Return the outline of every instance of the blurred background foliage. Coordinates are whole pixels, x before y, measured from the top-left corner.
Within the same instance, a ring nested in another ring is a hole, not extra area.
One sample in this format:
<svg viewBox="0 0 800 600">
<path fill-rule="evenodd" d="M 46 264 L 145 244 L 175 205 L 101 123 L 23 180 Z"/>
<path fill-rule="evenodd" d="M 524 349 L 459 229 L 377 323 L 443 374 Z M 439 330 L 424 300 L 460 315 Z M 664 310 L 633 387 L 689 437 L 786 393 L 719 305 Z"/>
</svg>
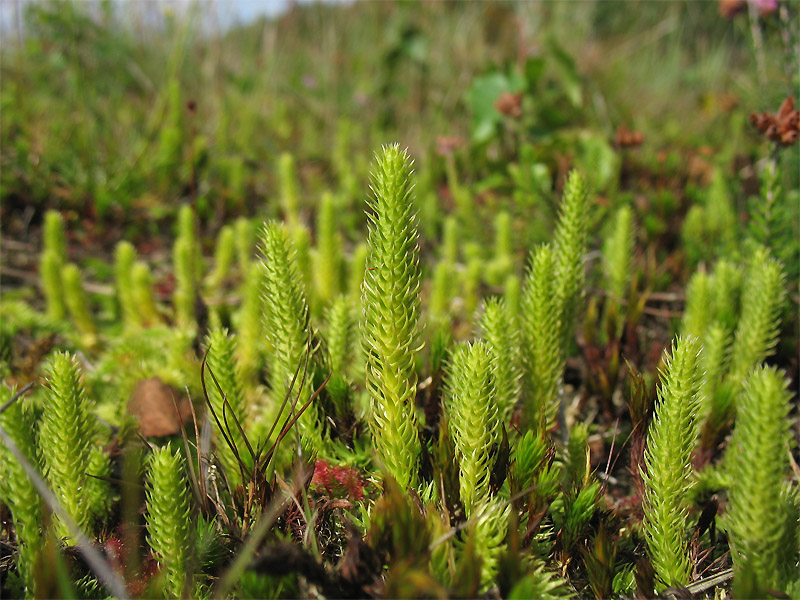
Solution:
<svg viewBox="0 0 800 600">
<path fill-rule="evenodd" d="M 119 237 L 118 226 L 135 238 L 165 230 L 180 202 L 193 196 L 205 231 L 214 231 L 231 216 L 275 215 L 279 185 L 277 155 L 290 150 L 297 160 L 303 209 L 309 210 L 323 189 L 337 189 L 344 207 L 363 196 L 370 153 L 383 142 L 398 141 L 416 157 L 421 199 L 446 210 L 469 195 L 481 206 L 510 205 L 516 213 L 550 209 L 569 167 L 584 169 L 597 193 L 647 192 L 649 208 L 667 220 L 696 185 L 705 186 L 715 165 L 743 186 L 763 147 L 745 120 L 750 111 L 774 109 L 797 84 L 797 72 L 787 72 L 785 39 L 767 30 L 780 27 L 778 13 L 759 21 L 761 47 L 754 49 L 748 16 L 725 19 L 718 3 L 689 1 L 664 4 L 633 0 L 621 2 L 543 3 L 380 2 L 344 4 L 293 4 L 280 16 L 224 27 L 200 18 L 211 6 L 200 3 L 178 13 L 156 3 L 133 19 L 123 3 L 22 3 L 21 29 L 7 32 L 2 47 L 2 168 L 0 176 L 4 234 L 38 221 L 46 208 L 65 210 L 70 230 L 85 219 L 89 237 Z M 633 154 L 613 142 L 621 124 L 644 135 L 645 144 Z M 437 209 L 423 210 L 423 218 L 436 219 Z M 422 230 L 432 234 L 437 224 L 427 223 Z M 105 232 L 97 223 L 116 226 Z M 25 213 L 20 223 L 10 216 Z"/>
</svg>

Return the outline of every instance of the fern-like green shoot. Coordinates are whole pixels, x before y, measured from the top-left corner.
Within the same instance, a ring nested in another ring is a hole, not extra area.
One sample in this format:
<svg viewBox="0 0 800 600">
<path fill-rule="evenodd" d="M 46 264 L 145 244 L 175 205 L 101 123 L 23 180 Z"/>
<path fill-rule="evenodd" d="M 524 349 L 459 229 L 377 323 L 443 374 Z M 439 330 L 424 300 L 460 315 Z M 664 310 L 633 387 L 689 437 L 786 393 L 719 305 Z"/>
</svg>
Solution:
<svg viewBox="0 0 800 600">
<path fill-rule="evenodd" d="M 341 238 L 337 230 L 336 207 L 335 198 L 329 191 L 322 195 L 317 215 L 316 231 L 317 241 L 314 257 L 314 272 L 316 295 L 317 299 L 322 306 L 328 306 L 340 291 L 342 272 L 342 246 Z"/>
<path fill-rule="evenodd" d="M 729 499 L 727 517 L 734 569 L 734 591 L 737 597 L 748 598 L 767 597 L 772 590 L 780 591 L 787 582 L 784 578 L 788 573 L 781 566 L 794 563 L 797 547 L 786 547 L 781 543 L 785 529 L 797 525 L 788 520 L 781 492 L 782 486 L 790 470 L 788 447 L 791 437 L 788 415 L 791 408 L 791 394 L 787 389 L 788 383 L 780 372 L 773 368 L 761 367 L 752 372 L 744 381 L 744 391 L 738 399 L 736 423 L 727 463 L 730 469 L 732 485 L 728 495 Z"/>
<path fill-rule="evenodd" d="M 700 338 L 714 318 L 714 305 L 712 279 L 705 271 L 696 271 L 689 280 L 686 292 L 686 304 L 681 326 L 681 335 Z"/>
<path fill-rule="evenodd" d="M 360 303 L 361 297 L 361 290 L 370 251 L 368 245 L 364 243 L 359 243 L 353 250 L 349 263 L 348 270 L 347 293 L 351 297 L 357 299 Z"/>
<path fill-rule="evenodd" d="M 686 498 L 693 484 L 692 453 L 696 445 L 697 433 L 696 417 L 700 403 L 700 388 L 702 377 L 699 362 L 700 345 L 697 338 L 681 337 L 673 344 L 672 355 L 666 359 L 653 420 L 648 431 L 644 460 L 646 468 L 642 474 L 645 486 L 644 513 L 644 534 L 658 581 L 657 590 L 676 585 L 685 586 L 690 582 L 692 567 L 688 559 Z"/>
<path fill-rule="evenodd" d="M 66 312 L 66 307 L 64 299 L 61 269 L 63 265 L 63 258 L 55 252 L 51 250 L 46 250 L 41 254 L 39 268 L 43 291 L 46 303 L 46 313 L 49 318 L 55 321 L 60 321 L 64 319 Z"/>
<path fill-rule="evenodd" d="M 369 201 L 369 255 L 362 288 L 362 343 L 366 357 L 366 383 L 372 406 L 371 428 L 376 451 L 388 472 L 403 487 L 416 485 L 420 447 L 415 402 L 417 377 L 415 369 L 416 342 L 420 297 L 419 251 L 416 218 L 413 207 L 410 158 L 396 145 L 387 145 L 377 158 L 372 175 L 373 196 Z"/>
<path fill-rule="evenodd" d="M 214 329 L 208 335 L 206 345 L 208 349 L 207 362 L 210 371 L 216 379 L 216 383 L 209 375 L 206 382 L 210 401 L 216 417 L 210 417 L 214 432 L 214 437 L 217 456 L 224 469 L 229 484 L 234 491 L 242 482 L 238 456 L 251 468 L 252 462 L 244 441 L 242 431 L 247 425 L 247 411 L 244 394 L 241 373 L 235 360 L 236 352 L 236 340 L 228 335 L 227 329 Z"/>
<path fill-rule="evenodd" d="M 43 228 L 43 246 L 39 264 L 41 281 L 46 302 L 46 312 L 51 319 L 62 320 L 67 312 L 63 296 L 63 286 L 61 278 L 61 271 L 67 259 L 67 247 L 63 216 L 55 210 L 50 210 L 45 213 Z"/>
<path fill-rule="evenodd" d="M 35 567 L 43 546 L 43 539 L 40 530 L 43 515 L 41 498 L 27 474 L 18 460 L 5 445 L 0 444 L 0 500 L 9 507 L 15 528 L 18 545 L 17 568 L 24 586 L 27 599 L 35 597 Z M 21 399 L 17 401 L 0 414 L 0 425 L 11 438 L 24 457 L 33 465 L 38 467 L 40 463 L 35 433 L 35 422 L 33 414 Z M 0 405 L 5 404 L 16 390 L 0 385 Z"/>
<path fill-rule="evenodd" d="M 254 251 L 256 240 L 256 231 L 252 222 L 248 219 L 244 217 L 239 217 L 234 224 L 234 236 L 236 252 L 236 258 L 240 274 L 242 278 L 246 278 L 249 267 L 254 255 Z"/>
<path fill-rule="evenodd" d="M 294 157 L 288 153 L 284 153 L 280 155 L 278 163 L 278 172 L 280 195 L 281 202 L 284 213 L 284 219 L 289 229 L 293 231 L 300 225 L 300 218 L 299 214 L 300 206 L 297 177 Z"/>
<path fill-rule="evenodd" d="M 618 301 L 623 300 L 627 297 L 627 289 L 631 276 L 632 257 L 634 240 L 632 218 L 632 212 L 630 206 L 624 205 L 615 212 L 612 230 L 603 247 L 603 263 L 605 274 L 608 284 L 607 288 L 612 298 Z"/>
<path fill-rule="evenodd" d="M 489 345 L 494 357 L 494 376 L 496 388 L 496 402 L 500 415 L 501 422 L 507 422 L 520 396 L 522 371 L 520 351 L 520 336 L 516 321 L 503 300 L 498 298 L 489 298 L 484 303 L 484 308 L 480 326 L 484 339 Z"/>
<path fill-rule="evenodd" d="M 207 279 L 208 287 L 212 294 L 218 295 L 221 293 L 223 284 L 228 276 L 234 259 L 235 249 L 235 232 L 233 226 L 227 225 L 220 229 L 217 239 L 214 256 L 214 266 Z"/>
<path fill-rule="evenodd" d="M 165 576 L 164 595 L 168 598 L 181 598 L 187 596 L 187 588 L 190 577 L 189 569 L 192 552 L 190 495 L 185 474 L 185 461 L 179 453 L 173 453 L 168 446 L 154 451 L 150 458 L 147 485 L 146 520 L 149 544 Z"/>
<path fill-rule="evenodd" d="M 471 516 L 476 506 L 489 497 L 489 482 L 494 462 L 492 453 L 493 445 L 500 441 L 500 425 L 495 382 L 495 356 L 487 342 L 477 341 L 471 344 L 462 344 L 456 347 L 451 359 L 448 376 L 448 391 L 446 403 L 451 436 L 455 443 L 460 467 L 460 496 L 468 517 Z"/>
<path fill-rule="evenodd" d="M 295 260 L 295 252 L 286 227 L 274 221 L 265 224 L 262 235 L 262 248 L 264 255 L 264 286 L 262 299 L 264 315 L 263 326 L 270 343 L 269 366 L 273 401 L 279 404 L 291 389 L 292 399 L 297 398 L 297 407 L 301 406 L 308 400 L 313 376 L 310 363 L 303 387 L 299 387 L 305 362 L 309 337 L 309 314 L 304 285 Z M 315 409 L 312 405 L 299 420 L 301 431 L 306 435 L 312 435 L 318 428 Z M 291 388 L 292 378 L 299 365 L 300 370 L 295 387 Z"/>
<path fill-rule="evenodd" d="M 777 260 L 770 258 L 766 249 L 759 247 L 751 258 L 745 277 L 742 292 L 741 317 L 735 332 L 731 360 L 731 376 L 740 381 L 749 371 L 768 356 L 777 343 L 779 331 L 781 307 L 785 296 L 784 277 L 781 264 Z"/>
<path fill-rule="evenodd" d="M 83 346 L 90 348 L 96 343 L 97 337 L 96 327 L 89 310 L 89 302 L 81 280 L 80 270 L 74 263 L 68 263 L 62 270 L 62 279 L 64 287 L 64 295 L 71 319 L 81 336 Z"/>
<path fill-rule="evenodd" d="M 132 276 L 133 267 L 136 261 L 136 250 L 131 243 L 123 240 L 118 243 L 114 252 L 114 274 L 116 291 L 121 313 L 122 320 L 126 329 L 135 329 L 141 326 L 141 319 L 133 293 Z"/>
<path fill-rule="evenodd" d="M 713 303 L 715 319 L 729 331 L 733 331 L 736 326 L 740 312 L 740 297 L 742 281 L 742 272 L 738 265 L 729 260 L 721 259 L 715 265 L 711 284 L 713 292 Z"/>
<path fill-rule="evenodd" d="M 585 272 L 583 261 L 587 251 L 588 203 L 588 192 L 584 178 L 578 171 L 571 171 L 565 186 L 553 242 L 553 250 L 555 261 L 555 273 L 554 290 L 559 303 L 559 310 L 562 346 L 562 354 L 566 354 L 576 327 L 576 319 L 584 296 Z"/>
<path fill-rule="evenodd" d="M 356 331 L 356 320 L 353 307 L 353 301 L 346 296 L 340 295 L 333 302 L 326 314 L 328 347 L 331 372 L 335 374 L 342 374 L 346 372 L 352 357 Z"/>
<path fill-rule="evenodd" d="M 262 295 L 266 280 L 265 268 L 261 262 L 256 262 L 249 265 L 242 288 L 242 304 L 237 316 L 238 359 L 243 381 L 247 387 L 254 384 L 262 367 L 263 341 L 264 334 L 262 314 Z"/>
<path fill-rule="evenodd" d="M 575 596 L 569 589 L 565 581 L 556 575 L 548 572 L 544 570 L 544 564 L 539 562 L 534 569 L 530 571 L 514 586 L 509 595 L 509 600 L 526 600 L 535 598 L 541 600 L 566 600 Z"/>
<path fill-rule="evenodd" d="M 94 433 L 87 397 L 82 384 L 80 371 L 76 358 L 67 353 L 56 353 L 48 363 L 48 399 L 41 421 L 39 439 L 44 461 L 46 477 L 56 496 L 66 511 L 83 531 L 90 523 L 90 505 L 86 499 L 87 468 L 90 463 Z M 56 519 L 57 530 L 62 537 L 70 537 L 65 523 Z"/>
<path fill-rule="evenodd" d="M 141 261 L 137 261 L 133 266 L 131 273 L 131 292 L 135 304 L 144 324 L 149 327 L 160 324 L 162 321 L 155 298 L 153 288 L 153 277 L 147 264 Z"/>
<path fill-rule="evenodd" d="M 522 323 L 524 335 L 523 363 L 526 367 L 527 387 L 524 398 L 526 411 L 526 419 L 530 427 L 537 428 L 553 423 L 558 407 L 559 384 L 564 364 L 561 341 L 562 328 L 557 294 L 554 288 L 555 282 L 555 257 L 550 245 L 542 245 L 533 252 L 522 299 Z"/>
<path fill-rule="evenodd" d="M 497 576 L 499 559 L 504 549 L 504 543 L 507 531 L 510 508 L 502 500 L 486 498 L 474 507 L 475 518 L 473 523 L 468 527 L 465 539 L 466 543 L 471 540 L 481 561 L 481 591 L 486 591 L 494 585 Z"/>
</svg>

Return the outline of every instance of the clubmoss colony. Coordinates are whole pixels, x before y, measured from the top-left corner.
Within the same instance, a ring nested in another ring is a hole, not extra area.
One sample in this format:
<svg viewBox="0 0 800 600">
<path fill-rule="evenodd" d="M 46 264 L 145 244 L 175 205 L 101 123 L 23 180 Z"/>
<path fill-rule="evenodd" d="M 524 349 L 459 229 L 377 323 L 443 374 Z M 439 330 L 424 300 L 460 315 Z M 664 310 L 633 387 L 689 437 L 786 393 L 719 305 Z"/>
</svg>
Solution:
<svg viewBox="0 0 800 600">
<path fill-rule="evenodd" d="M 587 385 L 608 393 L 609 412 L 626 401 L 632 428 L 609 443 L 605 466 L 594 459 L 592 423 L 575 412 L 576 389 L 565 378 L 580 323 L 587 348 L 602 336 L 613 350 L 639 316 L 634 286 L 635 224 L 627 205 L 610 215 L 610 234 L 602 246 L 602 280 L 609 294 L 601 316 L 585 299 L 592 205 L 583 175 L 573 171 L 566 180 L 551 241 L 529 249 L 522 278 L 513 250 L 510 215 L 497 215 L 495 248 L 488 259 L 461 237 L 462 215 L 445 219 L 438 263 L 421 265 L 412 161 L 396 144 L 380 149 L 372 169 L 366 244 L 344 244 L 335 195 L 323 195 L 313 237 L 304 224 L 293 157 L 280 156 L 279 171 L 285 222 L 269 221 L 258 229 L 245 218 L 221 229 L 211 270 L 206 271 L 191 207 L 181 208 L 173 252 L 175 283 L 171 304 L 157 300 L 150 269 L 127 241 L 117 245 L 113 266 L 116 325 L 95 322 L 77 265 L 67 262 L 64 224 L 57 212 L 46 215 L 40 273 L 47 308 L 40 314 L 19 303 L 5 306 L 4 317 L 57 333 L 72 352 L 55 352 L 47 361 L 45 380 L 32 391 L 0 387 L 2 437 L 0 492 L 10 516 L 10 559 L 4 568 L 4 592 L 10 596 L 109 595 L 189 597 L 370 596 L 467 596 L 494 594 L 512 598 L 650 596 L 676 586 L 710 598 L 731 588 L 739 598 L 798 592 L 799 492 L 791 473 L 790 395 L 784 373 L 764 364 L 778 343 L 786 286 L 782 263 L 752 236 L 748 261 L 726 258 L 690 278 L 680 335 L 664 354 L 652 404 L 649 384 L 631 365 L 623 401 L 612 403 L 608 374 L 619 370 L 619 352 L 601 380 L 587 374 Z M 141 438 L 126 401 L 145 377 L 175 386 L 166 414 L 176 413 L 181 388 L 192 392 L 194 425 L 166 436 Z M 638 490 L 628 508 L 613 500 L 611 471 L 623 452 L 632 461 L 626 485 Z M 75 562 L 65 548 L 77 544 L 88 560 Z M 225 290 L 239 287 L 237 304 L 224 301 Z M 259 257 L 250 257 L 258 237 Z"/>
</svg>

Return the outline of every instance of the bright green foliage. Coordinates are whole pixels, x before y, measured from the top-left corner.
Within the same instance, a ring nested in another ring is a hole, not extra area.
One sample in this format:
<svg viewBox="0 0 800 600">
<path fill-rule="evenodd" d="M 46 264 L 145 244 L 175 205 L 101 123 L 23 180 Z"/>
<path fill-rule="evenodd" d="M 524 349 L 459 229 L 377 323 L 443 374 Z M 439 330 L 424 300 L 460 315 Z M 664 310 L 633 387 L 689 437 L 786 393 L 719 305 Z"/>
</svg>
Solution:
<svg viewBox="0 0 800 600">
<path fill-rule="evenodd" d="M 265 268 L 261 262 L 250 264 L 246 273 L 242 293 L 242 305 L 238 315 L 238 360 L 242 375 L 243 381 L 249 383 L 254 381 L 262 365 L 262 356 L 261 347 L 263 343 L 262 294 L 264 288 L 266 276 Z"/>
<path fill-rule="evenodd" d="M 517 442 L 514 449 L 513 458 L 512 473 L 522 491 L 530 489 L 536 503 L 542 505 L 551 501 L 560 487 L 560 479 L 559 466 L 553 463 L 553 452 L 550 440 L 543 431 L 535 432 L 528 430 Z"/>
<path fill-rule="evenodd" d="M 305 289 L 314 292 L 313 277 L 311 271 L 311 236 L 309 231 L 306 227 L 302 225 L 293 230 L 288 230 L 289 234 L 289 238 L 293 244 L 297 269 L 302 279 L 302 283 Z"/>
<path fill-rule="evenodd" d="M 9 507 L 15 528 L 18 545 L 17 567 L 28 598 L 34 597 L 35 591 L 34 586 L 35 582 L 34 571 L 37 559 L 41 551 L 43 539 L 40 532 L 42 517 L 42 502 L 30 479 L 17 459 L 5 445 L 0 444 L 0 500 Z M 35 423 L 33 414 L 22 400 L 18 400 L 0 415 L 0 425 L 11 438 L 24 457 L 32 464 L 38 467 L 40 463 L 35 436 Z M 4 404 L 16 390 L 7 390 L 6 385 L 0 385 L 0 405 Z"/>
<path fill-rule="evenodd" d="M 162 320 L 158 310 L 153 290 L 153 279 L 149 268 L 145 262 L 137 261 L 133 266 L 131 272 L 131 293 L 136 307 L 142 319 L 144 325 L 149 326 L 158 325 Z"/>
<path fill-rule="evenodd" d="M 480 327 L 483 337 L 489 345 L 494 357 L 494 376 L 496 388 L 496 404 L 498 408 L 501 422 L 506 422 L 513 410 L 520 395 L 522 371 L 520 359 L 520 337 L 516 322 L 502 299 L 496 298 L 490 298 L 485 301 Z"/>
<path fill-rule="evenodd" d="M 81 529 L 86 530 L 90 523 L 90 505 L 86 499 L 87 467 L 90 463 L 94 435 L 88 400 L 81 381 L 80 372 L 76 358 L 67 353 L 56 353 L 48 364 L 48 384 L 47 401 L 40 426 L 40 445 L 44 460 L 46 478 L 59 501 Z M 59 535 L 69 537 L 68 529 L 64 523 L 57 519 Z"/>
<path fill-rule="evenodd" d="M 372 403 L 372 432 L 376 451 L 387 470 L 403 487 L 416 485 L 420 447 L 416 414 L 414 408 L 417 377 L 414 364 L 419 306 L 419 258 L 418 237 L 412 197 L 411 162 L 407 154 L 396 145 L 384 146 L 374 166 L 372 188 L 375 196 L 369 201 L 369 255 L 362 288 L 362 343 L 366 356 L 366 383 Z"/>
<path fill-rule="evenodd" d="M 94 322 L 89 311 L 89 302 L 81 281 L 81 274 L 76 264 L 68 263 L 62 270 L 62 280 L 64 287 L 65 300 L 72 320 L 77 330 L 81 334 L 83 345 L 87 347 L 93 346 L 96 341 L 96 330 Z"/>
<path fill-rule="evenodd" d="M 497 576 L 498 564 L 501 555 L 504 550 L 504 543 L 508 526 L 509 509 L 503 500 L 484 498 L 474 508 L 475 521 L 467 528 L 465 541 L 474 543 L 475 550 L 481 561 L 481 590 L 485 591 L 493 585 Z"/>
<path fill-rule="evenodd" d="M 131 243 L 123 240 L 119 242 L 115 248 L 114 257 L 114 273 L 117 296 L 120 305 L 122 320 L 127 329 L 136 329 L 142 324 L 133 293 L 132 276 L 133 267 L 136 261 L 136 251 Z"/>
<path fill-rule="evenodd" d="M 228 335 L 227 330 L 215 329 L 209 333 L 206 343 L 208 350 L 207 365 L 219 385 L 208 375 L 206 382 L 210 401 L 216 417 L 209 415 L 214 430 L 216 453 L 224 469 L 226 477 L 232 489 L 236 489 L 242 482 L 237 454 L 245 460 L 249 457 L 241 430 L 247 426 L 247 410 L 245 402 L 241 373 L 235 360 L 236 352 L 236 340 Z M 236 452 L 231 448 L 231 444 L 236 448 Z"/>
<path fill-rule="evenodd" d="M 160 130 L 155 162 L 160 181 L 162 186 L 167 186 L 170 178 L 174 178 L 182 160 L 184 135 L 183 118 L 183 104 L 180 83 L 176 78 L 171 78 L 165 89 L 167 112 L 163 125 Z"/>
<path fill-rule="evenodd" d="M 61 278 L 61 271 L 64 259 L 52 250 L 45 250 L 41 255 L 39 268 L 43 291 L 45 296 L 47 316 L 53 320 L 63 320 L 66 310 L 63 292 L 63 286 Z"/>
<path fill-rule="evenodd" d="M 459 227 L 458 222 L 455 216 L 451 215 L 446 217 L 443 224 L 443 228 L 441 246 L 441 259 L 451 264 L 458 263 L 460 239 L 458 232 Z"/>
<path fill-rule="evenodd" d="M 574 596 L 570 591 L 563 580 L 557 576 L 545 571 L 543 563 L 539 563 L 536 567 L 522 578 L 514 587 L 511 591 L 508 597 L 511 600 L 526 600 L 530 599 L 551 600 L 568 599 Z"/>
<path fill-rule="evenodd" d="M 744 392 L 738 399 L 736 426 L 729 451 L 729 466 L 733 484 L 729 492 L 728 525 L 734 568 L 734 591 L 739 598 L 766 597 L 771 590 L 779 590 L 788 582 L 782 578 L 789 573 L 781 570 L 795 561 L 796 546 L 782 546 L 782 537 L 786 529 L 797 525 L 789 521 L 781 493 L 781 487 L 790 470 L 788 447 L 791 437 L 789 416 L 792 395 L 787 391 L 788 383 L 782 373 L 773 368 L 759 367 L 744 380 Z"/>
<path fill-rule="evenodd" d="M 362 291 L 361 290 L 370 251 L 368 245 L 364 243 L 360 243 L 354 249 L 350 261 L 348 275 L 347 292 L 350 297 L 360 300 Z"/>
<path fill-rule="evenodd" d="M 91 516 L 98 521 L 104 521 L 110 512 L 112 501 L 111 487 L 108 480 L 111 476 L 111 463 L 101 445 L 96 444 L 91 447 L 89 464 L 86 469 L 87 473 L 93 477 L 87 477 L 85 494 Z"/>
<path fill-rule="evenodd" d="M 234 224 L 234 236 L 237 262 L 240 273 L 243 278 L 247 276 L 247 272 L 253 257 L 253 253 L 255 245 L 255 229 L 252 222 L 248 219 L 244 217 L 239 217 Z"/>
<path fill-rule="evenodd" d="M 736 329 L 731 358 L 731 375 L 740 381 L 748 371 L 768 356 L 777 343 L 780 323 L 780 312 L 785 295 L 783 267 L 777 260 L 770 258 L 766 249 L 759 248 L 752 257 L 746 273 L 742 291 L 742 301 L 741 318 Z"/>
<path fill-rule="evenodd" d="M 463 290 L 462 294 L 464 315 L 466 319 L 472 321 L 476 312 L 480 298 L 480 287 L 484 269 L 484 261 L 478 256 L 472 256 L 468 261 L 463 282 Z"/>
<path fill-rule="evenodd" d="M 685 217 L 682 233 L 684 244 L 690 263 L 694 265 L 703 260 L 710 260 L 716 256 L 728 256 L 735 250 L 737 229 L 736 214 L 732 205 L 730 192 L 727 187 L 723 173 L 720 169 L 715 169 L 709 186 L 701 203 L 693 205 Z"/>
<path fill-rule="evenodd" d="M 299 407 L 309 399 L 312 377 L 311 371 L 306 375 L 303 387 L 299 387 L 306 359 L 309 336 L 309 318 L 304 286 L 299 274 L 292 245 L 286 227 L 271 220 L 264 227 L 262 237 L 262 248 L 264 255 L 263 326 L 271 346 L 268 360 L 273 401 L 279 404 L 290 390 Z M 318 427 L 313 405 L 303 415 L 299 421 L 302 432 L 309 436 Z M 291 388 L 292 378 L 299 365 L 300 370 L 295 387 Z"/>
<path fill-rule="evenodd" d="M 554 524 L 561 533 L 561 542 L 563 547 L 568 550 L 572 549 L 579 540 L 585 537 L 585 530 L 593 516 L 601 500 L 600 485 L 599 481 L 593 481 L 584 487 L 571 489 L 557 496 L 551 505 L 551 511 Z"/>
<path fill-rule="evenodd" d="M 148 533 L 148 541 L 157 561 L 165 574 L 164 595 L 168 598 L 181 598 L 186 596 L 190 562 L 192 554 L 190 494 L 185 475 L 185 461 L 179 453 L 173 453 L 168 446 L 154 451 L 150 458 L 147 485 L 146 521 Z"/>
<path fill-rule="evenodd" d="M 767 162 L 761 174 L 762 185 L 760 195 L 754 198 L 748 212 L 750 219 L 748 223 L 748 232 L 753 241 L 766 247 L 782 262 L 787 265 L 796 264 L 800 255 L 800 237 L 798 233 L 798 218 L 800 211 L 797 200 L 797 189 L 783 189 L 782 180 L 784 176 L 777 157 L 771 157 Z M 794 157 L 789 153 L 783 158 L 788 159 L 785 164 L 793 166 Z"/>
<path fill-rule="evenodd" d="M 428 305 L 428 318 L 432 321 L 447 319 L 452 292 L 452 277 L 453 265 L 445 261 L 441 261 L 436 264 L 433 273 L 433 277 Z"/>
<path fill-rule="evenodd" d="M 630 206 L 624 205 L 618 209 L 614 216 L 613 228 L 610 236 L 606 239 L 603 249 L 603 264 L 606 278 L 608 282 L 608 291 L 612 299 L 617 301 L 624 300 L 627 296 L 627 288 L 631 277 L 632 257 L 634 241 L 632 218 L 632 212 Z"/>
<path fill-rule="evenodd" d="M 460 496 L 468 517 L 472 515 L 476 507 L 488 498 L 490 477 L 493 465 L 492 446 L 500 441 L 501 434 L 494 373 L 495 369 L 495 355 L 487 342 L 477 341 L 471 344 L 460 344 L 453 353 L 448 376 L 448 395 L 446 401 L 451 436 L 455 443 L 460 469 Z"/>
<path fill-rule="evenodd" d="M 673 344 L 672 355 L 666 358 L 653 419 L 648 431 L 644 460 L 646 468 L 642 474 L 645 485 L 644 520 L 644 534 L 658 581 L 656 589 L 689 584 L 691 573 L 686 536 L 688 527 L 685 500 L 692 486 L 692 453 L 696 445 L 697 433 L 696 417 L 701 400 L 699 393 L 702 377 L 699 361 L 700 344 L 696 338 L 681 337 Z"/>
<path fill-rule="evenodd" d="M 523 361 L 526 367 L 527 387 L 525 394 L 526 418 L 530 427 L 537 427 L 552 423 L 558 407 L 558 387 L 564 364 L 561 342 L 561 323 L 557 297 L 554 287 L 555 283 L 555 257 L 550 245 L 543 245 L 534 250 L 523 293 L 522 304 L 524 343 Z"/>
<path fill-rule="evenodd" d="M 218 235 L 214 258 L 214 268 L 208 276 L 208 285 L 212 293 L 219 294 L 221 291 L 223 283 L 228 276 L 234 259 L 235 247 L 235 232 L 232 226 L 226 225 L 221 228 Z"/>
<path fill-rule="evenodd" d="M 334 195 L 326 191 L 322 196 L 317 215 L 317 244 L 313 262 L 316 294 L 317 299 L 322 306 L 327 306 L 340 291 L 342 272 L 342 246 L 341 238 L 337 230 L 336 207 Z"/>
<path fill-rule="evenodd" d="M 43 251 L 54 251 L 62 260 L 66 260 L 67 256 L 67 247 L 63 216 L 60 212 L 53 210 L 48 210 L 45 214 L 43 226 Z"/>
<path fill-rule="evenodd" d="M 520 322 L 521 312 L 521 285 L 519 277 L 513 273 L 507 277 L 505 282 L 504 297 L 504 302 L 512 318 L 518 323 Z"/>
<path fill-rule="evenodd" d="M 495 216 L 494 224 L 495 228 L 495 236 L 494 257 L 486 264 L 486 280 L 491 285 L 499 287 L 513 270 L 514 262 L 512 242 L 512 226 L 511 217 L 508 212 L 502 211 Z"/>
<path fill-rule="evenodd" d="M 195 302 L 200 270 L 200 255 L 196 235 L 194 210 L 188 205 L 182 205 L 178 214 L 178 235 L 173 248 L 173 265 L 175 277 L 175 288 L 173 298 L 176 322 L 183 327 L 191 327 L 195 322 Z"/>
<path fill-rule="evenodd" d="M 299 198 L 297 177 L 294 158 L 290 153 L 284 153 L 279 156 L 278 169 L 279 186 L 281 202 L 284 213 L 284 218 L 288 228 L 292 231 L 298 228 L 300 224 L 299 209 Z"/>
<path fill-rule="evenodd" d="M 61 270 L 67 258 L 67 249 L 63 218 L 60 212 L 49 210 L 45 215 L 43 227 L 43 250 L 40 260 L 40 271 L 47 308 L 47 313 L 50 318 L 57 320 L 63 319 L 65 314 L 65 306 L 63 298 L 63 288 L 61 280 Z"/>
<path fill-rule="evenodd" d="M 567 445 L 562 476 L 562 485 L 565 490 L 579 490 L 589 484 L 591 472 L 590 465 L 589 430 L 586 424 L 578 422 L 572 427 Z"/>
<path fill-rule="evenodd" d="M 704 271 L 696 271 L 692 276 L 689 282 L 686 293 L 686 305 L 682 321 L 681 332 L 683 336 L 701 337 L 713 319 L 713 309 L 714 305 L 713 296 L 712 278 Z"/>
<path fill-rule="evenodd" d="M 587 251 L 588 195 L 585 180 L 579 172 L 571 171 L 564 190 L 558 222 L 554 236 L 553 249 L 555 260 L 555 283 L 554 288 L 558 303 L 563 354 L 565 354 L 574 333 L 578 312 L 584 296 L 585 271 L 583 261 Z"/>
<path fill-rule="evenodd" d="M 707 415 L 714 405 L 717 391 L 727 370 L 731 335 L 719 322 L 715 322 L 707 328 L 701 353 L 701 367 L 704 374 L 701 386 L 701 399 L 702 405 L 700 411 L 701 418 Z"/>
<path fill-rule="evenodd" d="M 722 259 L 715 265 L 712 279 L 713 303 L 715 318 L 729 331 L 734 331 L 739 316 L 742 273 L 738 265 L 726 259 Z"/>
<path fill-rule="evenodd" d="M 352 350 L 355 341 L 356 327 L 356 321 L 353 308 L 352 300 L 346 296 L 338 296 L 333 302 L 327 313 L 326 319 L 327 323 L 327 338 L 331 372 L 335 374 L 340 373 L 345 373 L 352 357 Z"/>
<path fill-rule="evenodd" d="M 191 244 L 185 239 L 179 238 L 176 242 L 173 249 L 173 259 L 176 285 L 173 296 L 173 301 L 175 312 L 175 319 L 178 324 L 184 327 L 190 326 L 195 320 L 194 308 L 195 302 L 195 282 L 192 265 L 193 261 Z"/>
</svg>

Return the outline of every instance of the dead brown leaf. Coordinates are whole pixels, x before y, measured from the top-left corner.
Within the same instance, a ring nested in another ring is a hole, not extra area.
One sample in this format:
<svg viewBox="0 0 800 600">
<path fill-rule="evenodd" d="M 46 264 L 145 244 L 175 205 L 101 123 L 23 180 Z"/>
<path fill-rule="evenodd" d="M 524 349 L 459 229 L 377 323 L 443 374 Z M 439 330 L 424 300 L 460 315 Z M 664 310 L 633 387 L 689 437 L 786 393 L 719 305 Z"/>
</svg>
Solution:
<svg viewBox="0 0 800 600">
<path fill-rule="evenodd" d="M 138 419 L 140 433 L 145 437 L 161 437 L 179 433 L 183 425 L 191 421 L 191 408 L 189 399 L 179 390 L 166 384 L 159 377 L 152 377 L 138 382 L 128 403 L 128 412 Z M 176 403 L 178 410 L 176 413 Z"/>
</svg>

